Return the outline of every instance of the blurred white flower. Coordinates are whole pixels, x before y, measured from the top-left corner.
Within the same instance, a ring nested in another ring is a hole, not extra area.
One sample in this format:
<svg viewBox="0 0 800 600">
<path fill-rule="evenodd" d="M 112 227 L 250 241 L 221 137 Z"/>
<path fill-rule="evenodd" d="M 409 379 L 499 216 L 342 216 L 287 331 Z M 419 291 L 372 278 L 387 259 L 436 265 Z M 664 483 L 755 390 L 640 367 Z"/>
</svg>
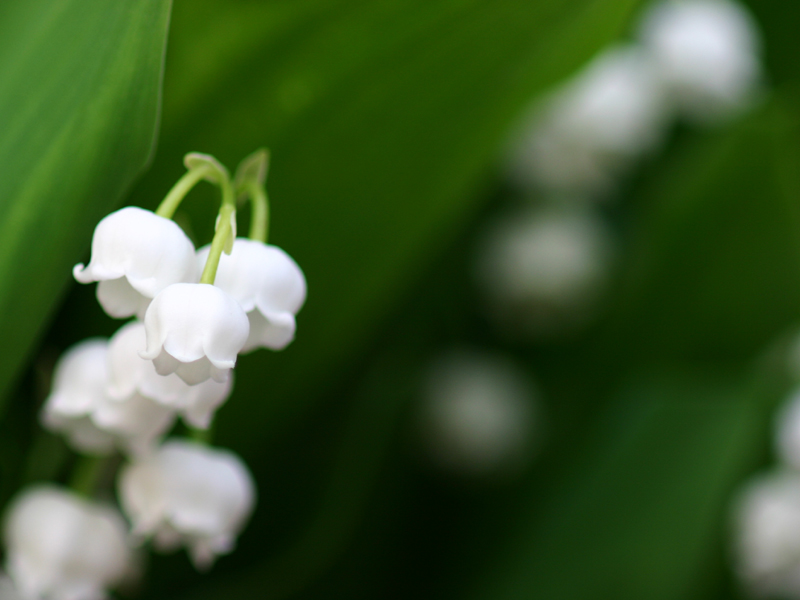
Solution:
<svg viewBox="0 0 800 600">
<path fill-rule="evenodd" d="M 741 494 L 735 507 L 734 517 L 737 572 L 751 591 L 760 596 L 800 598 L 800 474 L 786 470 L 762 476 L 751 482 Z"/>
<path fill-rule="evenodd" d="M 777 415 L 775 421 L 775 443 L 777 456 L 786 464 L 800 471 L 800 389 L 794 391 Z"/>
<path fill-rule="evenodd" d="M 516 212 L 509 213 L 493 224 L 479 247 L 475 272 L 477 282 L 496 321 L 511 331 L 523 334 L 551 334 L 581 323 L 592 313 L 607 282 L 613 257 L 613 240 L 600 219 L 587 209 L 554 206 L 542 208 L 526 206 Z"/>
<path fill-rule="evenodd" d="M 106 591 L 124 578 L 131 567 L 132 556 L 126 540 L 126 527 L 122 516 L 113 508 L 85 500 L 70 492 L 49 486 L 39 486 L 25 491 L 12 502 L 5 518 L 6 568 L 23 597 L 52 600 L 99 600 L 107 597 Z"/>
<path fill-rule="evenodd" d="M 616 46 L 605 51 L 535 108 L 524 127 L 520 129 L 508 159 L 508 172 L 513 181 L 525 188 L 534 187 L 557 193 L 593 193 L 610 188 L 622 169 L 636 157 L 651 150 L 661 141 L 669 115 L 662 88 L 653 65 L 644 52 L 634 46 Z"/>
<path fill-rule="evenodd" d="M 169 440 L 154 453 L 126 466 L 120 472 L 118 489 L 122 507 L 132 523 L 134 535 L 153 537 L 156 548 L 170 550 L 185 544 L 197 569 L 208 568 L 218 555 L 229 553 L 234 548 L 236 538 L 252 511 L 255 501 L 255 489 L 252 477 L 243 462 L 232 452 L 187 441 Z"/>
<path fill-rule="evenodd" d="M 431 366 L 424 391 L 422 414 L 423 433 L 434 460 L 445 468 L 462 473 L 483 475 L 510 470 L 523 464 L 534 445 L 534 394 L 528 380 L 515 364 L 500 356 L 466 351 L 454 351 L 439 358 Z"/>
<path fill-rule="evenodd" d="M 247 352 L 260 346 L 277 350 L 282 349 L 293 340 L 296 326 L 295 317 L 306 299 L 306 283 L 304 275 L 294 260 L 280 248 L 254 240 L 237 238 L 234 243 L 232 253 L 221 257 L 214 285 L 220 288 L 236 300 L 247 314 L 250 324 L 250 334 L 242 351 Z M 207 259 L 210 246 L 205 246 L 198 251 L 198 264 L 201 270 Z"/>
<path fill-rule="evenodd" d="M 0 572 L 0 600 L 27 600 L 17 589 L 12 579 L 4 573 Z"/>
<path fill-rule="evenodd" d="M 73 270 L 74 277 L 83 284 L 98 281 L 97 296 L 102 307 L 111 317 L 124 318 L 134 315 L 143 316 L 151 299 L 169 285 L 180 282 L 196 282 L 199 276 L 194 255 L 194 246 L 179 226 L 170 220 L 143 209 L 135 207 L 127 207 L 110 214 L 99 222 L 93 234 L 91 260 L 87 266 L 78 263 Z"/>
<path fill-rule="evenodd" d="M 64 433 L 73 447 L 78 451 L 96 454 L 106 454 L 112 452 L 116 446 L 126 451 L 144 452 L 153 444 L 155 439 L 167 431 L 174 421 L 174 411 L 140 395 L 133 394 L 121 401 L 114 401 L 107 395 L 108 375 L 108 341 L 100 339 L 88 339 L 70 348 L 61 357 L 55 368 L 52 390 L 42 410 L 41 419 L 44 426 L 53 431 Z"/>
<path fill-rule="evenodd" d="M 233 378 L 229 377 L 225 382 L 219 382 L 209 379 L 199 384 L 190 386 L 175 374 L 163 376 L 158 374 L 152 361 L 141 358 L 139 353 L 146 349 L 145 325 L 140 322 L 132 321 L 116 332 L 109 342 L 108 353 L 109 376 L 106 391 L 113 400 L 123 403 L 129 402 L 132 398 L 143 397 L 180 413 L 186 422 L 196 428 L 205 429 L 210 425 L 215 412 L 229 397 L 232 387 Z"/>
<path fill-rule="evenodd" d="M 146 349 L 139 353 L 141 357 L 152 361 L 160 376 L 175 373 L 190 385 L 196 385 L 212 378 L 218 382 L 226 382 L 231 369 L 235 366 L 237 355 L 243 348 L 249 336 L 249 321 L 242 307 L 231 297 L 218 287 L 206 284 L 190 284 L 180 283 L 171 285 L 158 294 L 149 306 L 144 319 L 146 334 Z"/>
<path fill-rule="evenodd" d="M 640 28 L 640 38 L 643 45 L 652 56 L 660 75 L 673 99 L 688 117 L 703 121 L 717 119 L 740 111 L 751 103 L 761 78 L 760 49 L 760 37 L 757 25 L 743 4 L 727 0 L 662 0 L 645 13 Z"/>
</svg>

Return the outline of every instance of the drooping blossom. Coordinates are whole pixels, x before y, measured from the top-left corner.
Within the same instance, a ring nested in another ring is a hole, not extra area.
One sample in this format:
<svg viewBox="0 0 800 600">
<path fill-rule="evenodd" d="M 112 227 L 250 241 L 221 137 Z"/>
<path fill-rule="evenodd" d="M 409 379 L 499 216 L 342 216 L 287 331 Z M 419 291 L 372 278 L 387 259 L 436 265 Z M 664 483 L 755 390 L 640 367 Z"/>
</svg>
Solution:
<svg viewBox="0 0 800 600">
<path fill-rule="evenodd" d="M 187 441 L 169 440 L 154 453 L 124 466 L 120 473 L 118 489 L 122 507 L 132 524 L 132 533 L 137 536 L 152 537 L 157 548 L 165 551 L 186 546 L 195 565 L 200 569 L 209 567 L 218 555 L 229 553 L 234 548 L 237 536 L 251 513 L 255 502 L 255 489 L 252 477 L 244 463 L 232 452 Z"/>
<path fill-rule="evenodd" d="M 207 284 L 191 284 L 179 283 L 168 287 L 158 294 L 148 308 L 144 321 L 146 333 L 146 349 L 140 353 L 141 358 L 152 360 L 158 374 L 165 375 L 175 373 L 190 385 L 196 385 L 210 378 L 222 383 L 226 380 L 249 336 L 249 321 L 244 311 L 236 301 L 218 287 Z"/>
<path fill-rule="evenodd" d="M 107 597 L 107 591 L 126 576 L 132 564 L 132 555 L 127 543 L 126 525 L 122 517 L 113 507 L 86 500 L 68 491 L 51 486 L 38 486 L 24 491 L 12 501 L 5 518 L 4 536 L 6 547 L 6 569 L 23 597 L 52 600 L 100 600 Z"/>
<path fill-rule="evenodd" d="M 800 598 L 800 475 L 791 470 L 781 470 L 760 477 L 752 481 L 740 495 L 735 506 L 734 519 L 736 569 L 741 579 L 754 595 L 763 597 Z"/>
<path fill-rule="evenodd" d="M 65 434 L 69 442 L 76 450 L 93 454 L 109 454 L 116 448 L 131 452 L 144 452 L 162 435 L 169 429 L 174 421 L 174 411 L 141 395 L 133 394 L 120 401 L 111 399 L 107 392 L 109 347 L 108 340 L 93 338 L 84 341 L 68 349 L 59 360 L 55 369 L 52 390 L 46 401 L 41 414 L 43 425 L 48 429 Z"/>
<path fill-rule="evenodd" d="M 214 285 L 222 289 L 238 302 L 247 314 L 250 325 L 250 334 L 242 351 L 247 352 L 260 346 L 276 350 L 282 349 L 293 340 L 296 326 L 295 316 L 305 301 L 307 288 L 304 275 L 294 260 L 280 248 L 257 241 L 238 237 L 234 242 L 232 253 L 221 257 Z M 209 245 L 198 250 L 198 262 L 201 269 L 209 255 Z"/>
<path fill-rule="evenodd" d="M 222 383 L 211 379 L 195 385 L 189 385 L 176 374 L 163 376 L 158 374 L 152 361 L 141 358 L 139 353 L 146 349 L 146 335 L 144 323 L 134 321 L 122 327 L 110 340 L 108 353 L 109 376 L 106 391 L 113 401 L 124 403 L 141 396 L 169 409 L 176 411 L 193 427 L 205 429 L 209 426 L 217 409 L 230 396 L 233 380 L 232 376 Z"/>
<path fill-rule="evenodd" d="M 760 37 L 757 25 L 748 11 L 742 4 L 729 0 L 665 0 L 656 4 L 645 13 L 641 23 L 639 36 L 642 44 L 652 58 L 669 95 L 687 117 L 702 121 L 716 120 L 741 111 L 753 101 L 761 79 Z"/>
<path fill-rule="evenodd" d="M 491 225 L 478 249 L 475 268 L 475 277 L 493 319 L 505 330 L 521 335 L 553 335 L 582 324 L 593 312 L 606 284 L 613 258 L 613 241 L 603 222 L 590 211 L 576 207 L 529 207 L 507 213 Z"/>
<path fill-rule="evenodd" d="M 605 51 L 531 110 L 526 120 L 518 130 L 508 156 L 508 172 L 513 182 L 525 189 L 531 188 L 561 195 L 598 195 L 610 189 L 619 175 L 633 160 L 655 148 L 663 138 L 669 114 L 661 84 L 653 64 L 648 55 L 636 46 L 614 46 Z"/>
<path fill-rule="evenodd" d="M 171 284 L 182 282 L 191 283 L 196 282 L 199 275 L 197 270 L 193 244 L 177 224 L 152 212 L 136 207 L 126 207 L 110 214 L 101 220 L 96 227 L 92 241 L 91 259 L 88 265 L 78 264 L 73 271 L 74 277 L 81 283 L 98 282 L 97 292 L 98 302 L 111 317 L 126 318 L 134 315 L 143 316 L 150 302 L 158 293 Z"/>
<path fill-rule="evenodd" d="M 426 443 L 435 462 L 446 469 L 467 474 L 486 475 L 511 470 L 523 464 L 535 444 L 535 395 L 529 382 L 514 363 L 500 356 L 478 351 L 456 350 L 441 356 L 431 365 L 423 392 L 422 425 Z"/>
</svg>

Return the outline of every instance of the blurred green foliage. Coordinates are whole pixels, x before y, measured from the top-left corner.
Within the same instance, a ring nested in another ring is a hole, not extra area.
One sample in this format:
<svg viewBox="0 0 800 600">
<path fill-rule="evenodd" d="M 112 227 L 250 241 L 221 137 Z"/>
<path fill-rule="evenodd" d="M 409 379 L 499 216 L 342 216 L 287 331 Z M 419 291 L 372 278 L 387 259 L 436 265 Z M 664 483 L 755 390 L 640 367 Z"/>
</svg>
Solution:
<svg viewBox="0 0 800 600">
<path fill-rule="evenodd" d="M 622 263 L 604 316 L 588 330 L 564 340 L 528 345 L 498 339 L 484 320 L 469 274 L 476 232 L 495 210 L 516 201 L 498 180 L 494 166 L 506 134 L 527 103 L 626 31 L 640 4 L 634 0 L 176 0 L 171 17 L 160 137 L 154 163 L 124 202 L 153 209 L 183 170 L 181 158 L 188 151 L 210 152 L 230 166 L 260 145 L 271 148 L 272 242 L 286 249 L 306 271 L 310 300 L 299 316 L 298 339 L 283 353 L 258 352 L 240 359 L 234 396 L 220 413 L 216 442 L 240 453 L 256 473 L 259 507 L 236 552 L 199 577 L 183 555 L 153 558 L 141 595 L 148 598 L 280 598 L 669 599 L 737 597 L 729 573 L 726 539 L 729 500 L 738 480 L 768 460 L 769 418 L 789 384 L 764 350 L 800 317 L 800 155 L 797 105 L 798 43 L 785 2 L 750 2 L 764 32 L 772 92 L 751 115 L 720 130 L 678 129 L 663 153 L 644 166 L 606 213 L 623 241 Z M 31 352 L 98 219 L 115 205 L 147 160 L 153 139 L 168 2 L 38 1 L 0 6 L 0 122 L 7 123 L 0 135 L 0 332 L 7 340 L 0 364 L 0 390 L 17 378 L 0 431 L 0 482 L 3 499 L 23 480 L 63 474 L 69 459 L 59 440 L 36 432 L 35 415 L 57 352 L 88 335 L 109 335 L 117 326 L 95 304 L 92 289 L 74 285 L 35 353 Z M 420 460 L 413 429 L 420 375 L 431 356 L 454 344 L 486 346 L 514 354 L 539 383 L 549 428 L 537 461 L 519 480 L 477 483 L 436 474 Z M 195 191 L 177 217 L 197 243 L 209 242 L 218 200 L 209 186 Z"/>
</svg>

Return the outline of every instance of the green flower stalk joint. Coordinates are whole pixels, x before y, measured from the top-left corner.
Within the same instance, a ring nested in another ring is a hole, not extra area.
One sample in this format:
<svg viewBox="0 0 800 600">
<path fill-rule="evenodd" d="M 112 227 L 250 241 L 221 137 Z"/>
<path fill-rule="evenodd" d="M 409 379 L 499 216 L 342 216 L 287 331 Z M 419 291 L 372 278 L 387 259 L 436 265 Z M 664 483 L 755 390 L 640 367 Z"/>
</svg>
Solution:
<svg viewBox="0 0 800 600">
<path fill-rule="evenodd" d="M 94 231 L 90 264 L 75 266 L 74 277 L 81 283 L 98 282 L 97 299 L 108 314 L 116 318 L 136 317 L 110 339 L 89 339 L 67 350 L 57 366 L 53 389 L 40 415 L 44 427 L 63 434 L 75 451 L 89 455 L 78 461 L 73 480 L 73 492 L 57 491 L 59 504 L 87 503 L 113 473 L 114 464 L 103 457 L 118 450 L 129 458 L 118 477 L 118 497 L 138 539 L 152 538 L 157 550 L 186 546 L 197 568 L 208 568 L 219 554 L 230 552 L 255 502 L 255 487 L 246 465 L 231 452 L 209 446 L 215 411 L 229 398 L 232 388 L 231 373 L 239 353 L 262 347 L 281 349 L 295 338 L 295 316 L 306 300 L 306 279 L 297 264 L 282 249 L 268 244 L 269 207 L 265 186 L 268 164 L 268 151 L 260 149 L 241 162 L 234 177 L 212 156 L 192 152 L 185 157 L 186 171 L 154 212 L 126 206 L 102 219 Z M 86 563 L 90 586 L 76 592 L 66 580 L 55 589 L 42 587 L 62 576 L 36 554 L 27 555 L 22 528 L 7 548 L 9 572 L 16 588 L 76 600 L 93 600 L 115 584 L 121 564 L 94 570 Z M 212 243 L 198 250 L 172 218 L 190 191 L 202 180 L 220 188 L 221 202 Z M 251 202 L 250 238 L 237 238 L 237 205 Z M 179 417 L 193 433 L 194 441 L 161 441 Z M 34 520 L 40 504 L 34 495 L 22 493 L 17 501 L 18 513 Z M 85 520 L 76 534 L 105 543 L 98 521 Z M 116 509 L 107 508 L 113 519 L 123 522 Z M 84 504 L 92 512 L 95 504 Z"/>
</svg>

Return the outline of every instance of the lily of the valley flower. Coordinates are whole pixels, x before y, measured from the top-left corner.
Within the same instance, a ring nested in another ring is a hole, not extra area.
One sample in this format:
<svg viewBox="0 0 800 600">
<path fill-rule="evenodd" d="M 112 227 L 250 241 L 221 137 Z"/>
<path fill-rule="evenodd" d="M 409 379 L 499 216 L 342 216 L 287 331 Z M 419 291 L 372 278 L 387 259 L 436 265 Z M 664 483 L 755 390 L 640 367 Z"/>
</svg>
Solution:
<svg viewBox="0 0 800 600">
<path fill-rule="evenodd" d="M 522 187 L 544 189 L 553 193 L 576 194 L 593 194 L 605 191 L 612 186 L 617 176 L 628 167 L 633 160 L 655 148 L 662 139 L 669 114 L 656 68 L 646 53 L 635 45 L 612 47 L 599 55 L 581 71 L 562 85 L 539 107 L 532 112 L 529 123 L 522 128 L 509 156 L 509 176 Z"/>
<path fill-rule="evenodd" d="M 735 513 L 737 572 L 755 597 L 800 598 L 800 506 L 800 476 L 792 471 L 786 470 L 764 475 L 750 483 L 739 498 Z"/>
<path fill-rule="evenodd" d="M 431 368 L 426 386 L 422 417 L 423 432 L 433 459 L 443 468 L 471 475 L 487 475 L 520 467 L 533 444 L 534 432 L 534 394 L 528 381 L 515 364 L 500 356 L 475 352 L 455 351 L 441 357 Z"/>
<path fill-rule="evenodd" d="M 667 0 L 657 4 L 646 13 L 641 26 L 640 37 L 645 48 L 650 52 L 671 95 L 687 116 L 701 120 L 723 117 L 748 105 L 761 78 L 760 41 L 757 27 L 747 9 L 739 3 L 728 0 Z"/>
<path fill-rule="evenodd" d="M 551 335 L 582 323 L 591 316 L 606 284 L 613 258 L 613 241 L 602 220 L 591 211 L 577 208 L 528 207 L 504 216 L 490 228 L 478 253 L 476 276 L 495 319 L 512 334 Z"/>
<path fill-rule="evenodd" d="M 154 440 L 166 432 L 175 420 L 174 411 L 141 395 L 133 394 L 120 401 L 113 401 L 107 393 L 108 379 L 108 341 L 94 338 L 79 343 L 65 352 L 56 366 L 52 391 L 43 408 L 41 416 L 44 426 L 50 430 L 64 433 L 72 446 L 78 451 L 96 454 L 109 454 L 116 447 L 133 452 L 143 452 L 153 445 Z"/>
<path fill-rule="evenodd" d="M 158 294 L 150 305 L 145 315 L 146 349 L 139 354 L 143 359 L 152 360 L 157 372 L 161 375 L 175 373 L 190 385 L 196 385 L 212 378 L 220 383 L 226 381 L 239 353 L 246 343 L 249 333 L 249 321 L 244 311 L 236 301 L 219 288 L 208 284 L 192 284 L 178 283 L 168 287 Z"/>
<path fill-rule="evenodd" d="M 209 379 L 199 384 L 190 386 L 175 374 L 163 376 L 158 374 L 152 361 L 141 358 L 138 354 L 146 349 L 146 336 L 144 323 L 134 321 L 122 327 L 110 340 L 108 352 L 109 377 L 106 391 L 112 399 L 122 403 L 129 402 L 131 398 L 144 397 L 172 410 L 178 411 L 188 423 L 197 428 L 206 429 L 210 424 L 216 409 L 229 397 L 232 386 L 232 376 L 222 383 Z"/>
<path fill-rule="evenodd" d="M 51 486 L 42 486 L 27 490 L 13 501 L 5 519 L 6 568 L 24 598 L 56 600 L 100 600 L 107 597 L 106 591 L 125 577 L 131 566 L 131 553 L 126 540 L 126 528 L 123 518 L 115 509 L 82 499 L 74 494 Z"/>
<path fill-rule="evenodd" d="M 306 279 L 294 260 L 280 248 L 255 240 L 236 238 L 230 255 L 222 254 L 214 284 L 235 299 L 247 314 L 250 326 L 250 333 L 242 351 L 247 352 L 260 346 L 276 350 L 282 349 L 293 340 L 296 326 L 295 317 L 306 299 Z M 198 263 L 201 267 L 205 264 L 209 254 L 209 245 L 198 250 Z"/>
<path fill-rule="evenodd" d="M 244 463 L 232 452 L 185 441 L 171 440 L 162 445 L 156 452 L 124 467 L 120 474 L 118 491 L 123 509 L 131 521 L 134 535 L 153 537 L 156 547 L 165 551 L 186 545 L 195 565 L 199 569 L 210 567 L 217 555 L 229 553 L 235 545 L 236 537 L 253 509 L 255 498 L 255 490 L 252 477 Z"/>
<path fill-rule="evenodd" d="M 3 572 L 0 576 L 0 600 L 26 600 L 17 589 L 12 579 Z"/>
<path fill-rule="evenodd" d="M 193 244 L 177 224 L 170 220 L 138 207 L 127 207 L 108 215 L 99 222 L 93 235 L 91 259 L 89 265 L 77 264 L 73 271 L 74 277 L 81 283 L 98 282 L 97 292 L 98 302 L 111 317 L 124 318 L 134 315 L 143 316 L 151 299 L 169 285 L 181 282 L 196 282 L 198 277 Z"/>
</svg>

